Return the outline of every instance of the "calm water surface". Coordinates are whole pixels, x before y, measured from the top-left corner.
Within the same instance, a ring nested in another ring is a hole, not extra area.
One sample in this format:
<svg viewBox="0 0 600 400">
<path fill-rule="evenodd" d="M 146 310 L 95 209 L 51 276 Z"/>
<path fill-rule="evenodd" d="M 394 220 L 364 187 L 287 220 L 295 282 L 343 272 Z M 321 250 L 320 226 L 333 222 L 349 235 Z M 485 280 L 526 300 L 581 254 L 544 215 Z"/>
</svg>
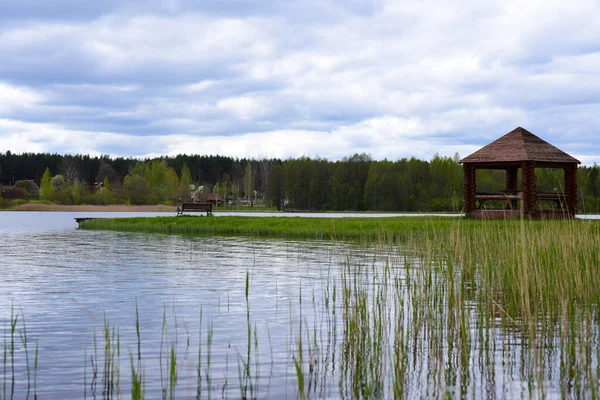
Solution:
<svg viewBox="0 0 600 400">
<path fill-rule="evenodd" d="M 346 367 L 340 360 L 351 361 L 370 354 L 343 345 L 348 332 L 342 321 L 353 321 L 356 303 L 343 310 L 340 280 L 366 293 L 367 317 L 361 324 L 373 325 L 375 316 L 383 317 L 385 340 L 393 349 L 379 358 L 383 374 L 393 374 L 396 360 L 401 367 L 404 397 L 441 397 L 441 390 L 452 397 L 501 398 L 579 394 L 577 378 L 585 388 L 600 369 L 598 361 L 600 332 L 595 322 L 589 325 L 589 332 L 564 343 L 551 340 L 530 348 L 517 331 L 493 318 L 481 317 L 467 297 L 459 314 L 446 303 L 447 280 L 431 296 L 422 290 L 436 284 L 436 267 L 422 268 L 425 262 L 396 247 L 373 249 L 343 243 L 210 237 L 192 237 L 77 230 L 74 217 L 153 216 L 157 213 L 86 213 L 0 212 L 0 320 L 3 343 L 10 347 L 10 314 L 19 316 L 15 336 L 15 398 L 27 398 L 26 355 L 21 344 L 24 316 L 29 347 L 29 366 L 38 345 L 37 392 L 39 398 L 102 398 L 104 323 L 118 332 L 120 353 L 114 357 L 120 371 L 119 391 L 124 399 L 129 396 L 131 375 L 130 357 L 137 358 L 136 305 L 139 313 L 144 388 L 147 398 L 160 398 L 166 385 L 168 353 L 173 347 L 177 360 L 177 398 L 195 398 L 197 387 L 198 351 L 203 377 L 208 372 L 210 384 L 203 378 L 203 397 L 209 389 L 214 398 L 240 398 L 240 367 L 247 358 L 248 308 L 252 332 L 252 373 L 258 398 L 296 398 L 298 383 L 295 366 L 299 331 L 305 339 L 303 364 L 306 374 L 312 366 L 316 372 L 310 381 L 313 397 L 354 397 L 339 383 Z M 10 393 L 12 373 L 10 353 L 0 368 L 0 393 Z M 353 214 L 297 214 L 309 217 L 349 216 Z M 333 287 L 337 287 L 337 302 L 333 309 L 323 306 L 333 300 Z M 579 371 L 577 362 L 582 364 L 583 378 L 571 377 L 569 371 Z M 391 397 L 394 388 L 387 385 L 378 396 Z M 343 272 L 360 265 L 368 267 L 354 275 Z M 565 348 L 573 352 L 575 364 L 569 366 Z M 541 353 L 544 361 L 541 369 L 532 356 Z M 94 367 L 98 369 L 96 388 L 92 385 Z M 244 287 L 249 276 L 249 295 L 247 304 Z M 463 323 L 456 325 L 456 315 L 463 315 Z M 370 313 L 381 305 L 384 313 Z M 394 382 L 394 376 L 386 375 L 386 382 Z M 206 343 L 212 330 L 212 346 Z M 387 273 L 392 278 L 382 284 Z M 387 359 L 401 354 L 403 359 Z"/>
<path fill-rule="evenodd" d="M 209 320 L 214 325 L 211 372 L 219 394 L 225 389 L 231 398 L 238 398 L 238 355 L 246 352 L 247 334 L 245 280 L 249 273 L 249 301 L 251 321 L 258 331 L 260 353 L 265 361 L 261 367 L 261 397 L 295 397 L 295 376 L 289 350 L 291 327 L 288 322 L 299 313 L 298 299 L 302 289 L 306 298 L 321 295 L 321 283 L 328 273 L 337 275 L 337 267 L 348 257 L 371 264 L 374 256 L 367 251 L 341 244 L 233 238 L 195 238 L 149 234 L 82 231 L 76 229 L 74 219 L 91 213 L 0 212 L 0 264 L 2 268 L 0 283 L 0 322 L 7 327 L 12 313 L 25 316 L 28 340 L 39 345 L 39 364 L 37 372 L 37 391 L 40 398 L 82 398 L 85 380 L 90 391 L 94 336 L 98 337 L 99 357 L 103 352 L 102 331 L 104 318 L 119 330 L 121 352 L 120 363 L 123 392 L 129 392 L 130 354 L 137 355 L 137 344 L 135 331 L 136 303 L 139 309 L 146 392 L 154 399 L 160 394 L 161 377 L 158 359 L 162 340 L 165 348 L 177 342 L 179 372 L 177 392 L 186 398 L 190 391 L 195 394 L 199 333 L 206 337 Z M 22 398 L 26 385 L 22 351 L 18 356 L 16 391 Z M 166 314 L 167 334 L 161 334 Z M 199 322 L 201 309 L 203 314 L 203 327 Z"/>
</svg>

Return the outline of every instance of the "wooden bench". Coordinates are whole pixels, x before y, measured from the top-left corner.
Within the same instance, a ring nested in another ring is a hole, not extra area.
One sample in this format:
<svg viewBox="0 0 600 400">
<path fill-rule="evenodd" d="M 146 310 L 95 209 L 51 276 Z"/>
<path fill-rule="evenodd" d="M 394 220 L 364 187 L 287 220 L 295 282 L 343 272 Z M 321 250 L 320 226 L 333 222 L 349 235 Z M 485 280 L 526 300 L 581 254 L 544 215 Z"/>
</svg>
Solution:
<svg viewBox="0 0 600 400">
<path fill-rule="evenodd" d="M 484 209 L 483 203 L 487 200 L 497 200 L 506 202 L 504 208 L 507 210 L 518 210 L 518 201 L 522 199 L 522 192 L 508 191 L 501 193 L 476 193 L 475 199 L 479 204 L 478 209 Z M 539 202 L 543 200 L 548 201 L 554 201 L 556 209 L 564 209 L 565 195 L 564 193 L 550 192 L 536 192 L 536 200 Z"/>
<path fill-rule="evenodd" d="M 206 212 L 207 216 L 212 215 L 212 204 L 208 203 L 193 203 L 182 203 L 177 206 L 177 216 L 181 216 L 185 212 Z"/>
<path fill-rule="evenodd" d="M 479 202 L 479 209 L 483 209 L 483 204 L 485 200 L 495 200 L 504 201 L 504 208 L 510 210 L 514 210 L 518 209 L 518 200 L 522 200 L 522 196 L 520 192 L 506 192 L 502 193 L 476 193 L 475 200 Z"/>
<path fill-rule="evenodd" d="M 556 209 L 561 209 L 561 210 L 565 208 L 566 198 L 564 193 L 556 192 L 539 192 L 535 194 L 538 201 L 545 200 L 549 201 L 553 201 Z"/>
</svg>

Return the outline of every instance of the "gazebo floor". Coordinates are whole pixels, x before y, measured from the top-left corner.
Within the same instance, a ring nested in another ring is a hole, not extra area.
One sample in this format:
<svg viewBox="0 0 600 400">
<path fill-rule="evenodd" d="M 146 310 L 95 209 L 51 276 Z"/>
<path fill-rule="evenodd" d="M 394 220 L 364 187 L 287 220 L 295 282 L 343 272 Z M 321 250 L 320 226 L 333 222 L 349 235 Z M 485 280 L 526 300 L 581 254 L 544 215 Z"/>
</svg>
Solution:
<svg viewBox="0 0 600 400">
<path fill-rule="evenodd" d="M 473 210 L 469 215 L 470 217 L 478 219 L 503 219 L 516 217 L 520 216 L 521 212 L 520 210 Z M 542 210 L 540 211 L 536 211 L 532 216 L 533 218 L 548 219 L 556 219 L 571 218 L 572 216 L 565 210 Z"/>
<path fill-rule="evenodd" d="M 520 215 L 520 210 L 489 210 L 479 209 L 471 212 L 468 216 L 479 219 L 502 219 L 516 217 Z"/>
</svg>

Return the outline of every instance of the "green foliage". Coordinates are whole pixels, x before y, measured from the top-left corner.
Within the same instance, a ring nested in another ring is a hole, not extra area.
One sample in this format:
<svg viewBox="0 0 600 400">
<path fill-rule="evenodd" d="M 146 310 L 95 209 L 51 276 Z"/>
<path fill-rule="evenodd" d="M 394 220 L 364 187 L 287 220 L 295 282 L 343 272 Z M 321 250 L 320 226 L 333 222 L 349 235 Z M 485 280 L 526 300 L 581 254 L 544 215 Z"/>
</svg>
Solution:
<svg viewBox="0 0 600 400">
<path fill-rule="evenodd" d="M 46 168 L 40 184 L 40 196 L 42 200 L 51 200 L 54 194 L 54 187 L 52 181 L 52 177 L 49 168 Z"/>
<path fill-rule="evenodd" d="M 58 174 L 51 178 L 52 185 L 55 192 L 57 192 L 63 189 L 67 186 L 67 183 L 63 175 Z"/>
<path fill-rule="evenodd" d="M 78 205 L 84 203 L 81 201 L 89 196 L 89 189 L 88 185 L 76 179 L 70 187 L 70 189 L 72 194 L 73 204 Z"/>
<path fill-rule="evenodd" d="M 174 169 L 169 167 L 168 166 L 165 160 L 155 160 L 145 167 L 145 171 L 144 178 L 148 184 L 149 194 L 149 198 L 147 202 L 150 204 L 161 204 L 169 202 L 173 203 L 178 199 L 177 191 L 179 187 L 179 179 Z"/>
<path fill-rule="evenodd" d="M 134 168 L 131 171 L 129 175 L 136 175 L 144 177 L 145 176 L 148 169 L 148 164 L 139 161 L 135 164 Z"/>
<path fill-rule="evenodd" d="M 369 171 L 364 193 L 364 202 L 365 206 L 368 210 L 379 211 L 400 211 L 409 209 L 408 196 L 412 191 L 412 185 L 408 177 L 402 173 L 400 168 L 399 163 L 393 163 L 385 160 L 382 162 L 372 163 Z"/>
<path fill-rule="evenodd" d="M 68 205 L 72 205 L 73 203 L 72 193 L 70 189 L 67 187 L 66 187 L 54 192 L 52 201 L 58 204 Z"/>
<path fill-rule="evenodd" d="M 231 196 L 233 200 L 237 203 L 239 201 L 239 197 L 240 191 L 238 186 L 234 184 L 231 184 L 230 189 Z"/>
<path fill-rule="evenodd" d="M 126 176 L 123 185 L 123 195 L 127 200 L 129 204 L 138 205 L 147 204 L 149 200 L 150 191 L 148 183 L 139 175 L 135 174 Z"/>
<path fill-rule="evenodd" d="M 10 200 L 14 200 L 18 199 L 27 200 L 29 197 L 27 193 L 24 189 L 15 186 L 11 187 L 7 187 L 5 186 L 0 189 L 2 192 L 2 197 L 5 199 Z"/>
<path fill-rule="evenodd" d="M 231 177 L 226 173 L 224 173 L 221 179 L 214 187 L 213 191 L 221 196 L 225 200 L 226 200 L 233 196 L 232 185 Z"/>
<path fill-rule="evenodd" d="M 104 204 L 108 205 L 109 204 L 113 204 L 117 202 L 117 198 L 116 194 L 112 191 L 109 181 L 108 177 L 105 177 L 102 188 L 101 189 L 101 194 L 104 201 Z"/>
<path fill-rule="evenodd" d="M 36 194 L 35 191 L 35 187 L 33 182 L 28 180 L 20 180 L 16 182 L 15 183 L 15 187 L 23 189 L 27 194 L 29 196 Z"/>
<path fill-rule="evenodd" d="M 280 165 L 275 165 L 271 171 L 267 187 L 267 195 L 272 203 L 278 209 L 276 210 L 281 210 L 283 206 L 284 194 L 284 188 L 283 184 L 284 174 L 284 168 Z"/>
<path fill-rule="evenodd" d="M 51 200 L 66 204 L 75 203 L 72 187 L 64 193 L 69 184 L 66 174 L 89 186 L 108 178 L 112 195 L 107 197 L 85 194 L 78 196 L 81 203 L 105 204 L 128 200 L 129 196 L 121 195 L 122 177 L 138 175 L 146 181 L 149 193 L 138 196 L 136 201 L 145 204 L 172 203 L 179 198 L 187 198 L 186 186 L 181 183 L 189 181 L 211 188 L 216 184 L 216 191 L 224 198 L 235 200 L 243 193 L 252 201 L 262 199 L 266 205 L 272 201 L 275 207 L 302 210 L 329 211 L 460 211 L 462 207 L 462 167 L 458 162 L 459 156 L 445 157 L 435 155 L 429 162 L 412 158 L 393 161 L 375 161 L 365 154 L 359 154 L 334 162 L 323 159 L 303 157 L 284 161 L 236 159 L 219 156 L 179 155 L 175 157 L 139 160 L 130 158 L 93 157 L 82 155 L 33 154 L 27 153 L 17 155 L 8 152 L 0 154 L 0 182 L 5 184 L 18 180 L 31 180 L 41 182 L 46 169 L 63 172 L 51 178 L 54 192 Z M 579 211 L 600 213 L 600 165 L 578 167 L 578 183 Z M 477 170 L 477 188 L 479 192 L 497 192 L 504 189 L 505 170 Z M 537 168 L 536 173 L 537 190 L 551 192 L 564 186 L 563 170 L 543 169 Z"/>
<path fill-rule="evenodd" d="M 364 154 L 356 154 L 350 158 L 346 158 L 336 164 L 335 172 L 332 179 L 333 185 L 332 189 L 334 209 L 341 210 L 363 211 L 367 210 L 364 203 L 364 190 L 368 178 L 368 174 L 372 161 L 370 156 Z"/>
<path fill-rule="evenodd" d="M 189 201 L 191 192 L 190 187 L 192 183 L 191 173 L 189 169 L 185 163 L 181 171 L 181 177 L 179 183 L 179 197 L 185 201 Z"/>
</svg>

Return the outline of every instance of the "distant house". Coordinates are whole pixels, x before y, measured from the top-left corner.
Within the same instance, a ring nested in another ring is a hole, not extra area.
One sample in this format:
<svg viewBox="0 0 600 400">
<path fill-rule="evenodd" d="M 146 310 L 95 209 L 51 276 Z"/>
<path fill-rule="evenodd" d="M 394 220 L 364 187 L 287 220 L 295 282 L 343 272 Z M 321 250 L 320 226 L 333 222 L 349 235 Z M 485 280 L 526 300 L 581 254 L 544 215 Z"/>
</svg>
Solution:
<svg viewBox="0 0 600 400">
<path fill-rule="evenodd" d="M 16 182 L 14 186 L 22 189 L 26 191 L 29 196 L 38 197 L 40 193 L 40 189 L 38 185 L 32 180 L 20 180 Z"/>
<path fill-rule="evenodd" d="M 93 184 L 88 185 L 90 193 L 93 194 L 99 189 L 103 187 L 104 182 L 96 182 Z"/>
<path fill-rule="evenodd" d="M 207 203 L 218 205 L 216 204 L 222 204 L 223 202 L 223 200 L 219 194 L 215 193 L 209 193 L 206 199 Z"/>
<path fill-rule="evenodd" d="M 199 187 L 192 191 L 191 196 L 191 200 L 197 202 L 206 202 L 205 187 L 204 185 L 199 186 Z"/>
<path fill-rule="evenodd" d="M 39 196 L 40 192 L 40 187 L 32 180 L 28 180 L 29 183 L 30 181 L 30 186 L 31 194 L 35 196 Z"/>
</svg>

